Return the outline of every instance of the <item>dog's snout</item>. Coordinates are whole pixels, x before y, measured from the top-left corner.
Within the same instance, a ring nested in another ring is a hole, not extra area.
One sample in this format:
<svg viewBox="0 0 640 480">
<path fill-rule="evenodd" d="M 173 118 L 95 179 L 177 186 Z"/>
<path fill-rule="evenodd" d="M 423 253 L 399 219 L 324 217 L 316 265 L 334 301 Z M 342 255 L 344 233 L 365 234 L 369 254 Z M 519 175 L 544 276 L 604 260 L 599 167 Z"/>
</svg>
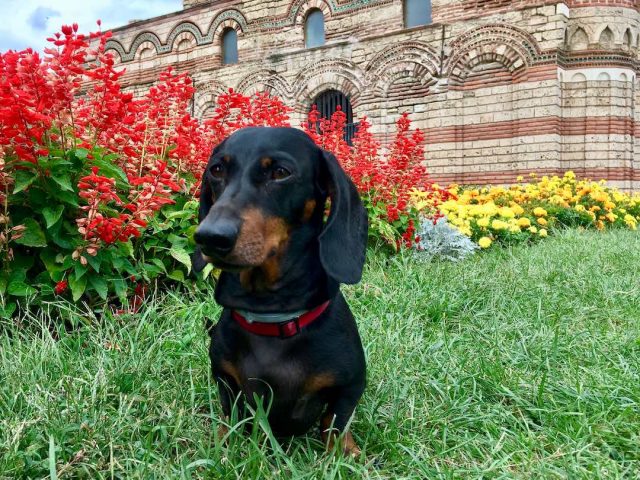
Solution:
<svg viewBox="0 0 640 480">
<path fill-rule="evenodd" d="M 228 220 L 219 220 L 215 222 L 205 222 L 199 226 L 195 233 L 194 239 L 201 247 L 205 254 L 210 253 L 216 254 L 220 256 L 226 255 L 232 251 L 238 238 L 239 229 L 236 223 Z"/>
</svg>

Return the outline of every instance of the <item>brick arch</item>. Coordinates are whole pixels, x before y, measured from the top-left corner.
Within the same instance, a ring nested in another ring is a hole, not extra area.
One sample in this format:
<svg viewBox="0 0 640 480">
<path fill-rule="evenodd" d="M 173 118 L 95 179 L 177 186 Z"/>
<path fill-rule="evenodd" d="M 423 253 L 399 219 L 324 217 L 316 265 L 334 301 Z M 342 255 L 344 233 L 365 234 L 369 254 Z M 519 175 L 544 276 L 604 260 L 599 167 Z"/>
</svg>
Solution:
<svg viewBox="0 0 640 480">
<path fill-rule="evenodd" d="M 515 78 L 523 74 L 540 56 L 541 52 L 535 40 L 530 34 L 514 27 L 501 25 L 486 25 L 471 30 L 457 38 L 451 45 L 452 54 L 448 61 L 446 70 L 450 81 L 450 85 L 454 87 L 463 84 L 466 77 L 478 64 L 491 62 L 498 62 L 508 68 Z"/>
<path fill-rule="evenodd" d="M 111 54 L 115 65 L 118 65 L 122 63 L 122 57 L 119 51 L 113 48 L 108 48 L 110 49 L 105 50 L 105 53 Z"/>
<path fill-rule="evenodd" d="M 259 70 L 246 76 L 238 82 L 236 90 L 245 95 L 252 95 L 259 92 L 265 91 L 272 95 L 276 95 L 283 100 L 292 98 L 292 90 L 287 80 L 272 70 Z"/>
<path fill-rule="evenodd" d="M 119 60 L 121 63 L 126 55 L 125 50 L 121 43 L 117 40 L 109 39 L 105 45 L 105 52 L 111 51 L 116 53 L 119 58 Z"/>
<path fill-rule="evenodd" d="M 123 57 L 123 61 L 128 61 L 132 60 L 137 57 L 137 53 L 139 49 L 143 44 L 145 45 L 148 43 L 152 44 L 155 51 L 156 55 L 160 53 L 162 45 L 159 39 L 155 33 L 151 32 L 143 32 L 136 36 L 136 37 L 132 43 L 128 53 Z"/>
<path fill-rule="evenodd" d="M 202 44 L 204 42 L 204 38 L 198 26 L 190 22 L 181 22 L 173 28 L 168 36 L 164 47 L 169 51 L 173 51 L 176 45 L 186 38 L 191 37 L 194 43 L 194 46 Z"/>
<path fill-rule="evenodd" d="M 292 85 L 298 86 L 294 92 L 294 96 L 297 105 L 307 105 L 320 93 L 325 90 L 332 89 L 340 90 L 349 97 L 352 105 L 355 108 L 364 89 L 364 75 L 360 68 L 352 62 L 344 59 L 337 59 L 322 61 L 303 67 L 300 74 L 296 78 Z"/>
<path fill-rule="evenodd" d="M 215 106 L 216 100 L 219 95 L 228 91 L 227 87 L 221 83 L 216 81 L 208 82 L 204 87 L 197 89 L 195 96 L 195 106 L 194 111 L 196 118 L 201 118 L 205 111 L 210 107 Z"/>
<path fill-rule="evenodd" d="M 333 12 L 329 3 L 323 0 L 296 0 L 290 7 L 288 17 L 293 19 L 293 25 L 303 25 L 306 18 L 310 10 L 317 9 L 322 11 L 326 19 L 331 17 Z"/>
<path fill-rule="evenodd" d="M 154 44 L 150 41 L 146 41 L 139 44 L 136 50 L 134 59 L 138 60 L 142 60 L 142 53 L 148 50 L 150 50 L 154 52 L 154 56 L 157 56 L 157 51 Z"/>
<path fill-rule="evenodd" d="M 408 42 L 402 44 L 389 47 L 378 53 L 369 63 L 365 70 L 366 80 L 370 90 L 376 95 L 385 96 L 388 89 L 395 81 L 404 76 L 415 78 L 423 85 L 428 85 L 436 83 L 435 78 L 438 74 L 438 55 L 431 47 L 420 42 Z"/>
<path fill-rule="evenodd" d="M 209 26 L 205 40 L 213 41 L 215 43 L 220 43 L 222 32 L 228 28 L 232 28 L 236 30 L 239 36 L 243 33 L 247 31 L 247 21 L 243 14 L 239 11 L 234 9 L 229 9 L 221 12 L 212 20 Z"/>
</svg>

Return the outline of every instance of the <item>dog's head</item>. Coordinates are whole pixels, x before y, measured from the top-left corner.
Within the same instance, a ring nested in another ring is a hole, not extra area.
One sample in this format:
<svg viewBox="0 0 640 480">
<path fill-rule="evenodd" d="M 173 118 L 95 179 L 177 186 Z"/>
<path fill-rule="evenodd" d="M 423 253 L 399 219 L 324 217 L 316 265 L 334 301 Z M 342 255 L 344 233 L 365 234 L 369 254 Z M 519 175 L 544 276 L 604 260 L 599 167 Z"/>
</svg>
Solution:
<svg viewBox="0 0 640 480">
<path fill-rule="evenodd" d="M 194 267 L 201 270 L 208 261 L 224 271 L 243 271 L 265 266 L 271 259 L 285 255 L 297 238 L 296 233 L 303 230 L 317 239 L 321 264 L 328 276 L 340 283 L 357 283 L 362 275 L 367 237 L 367 215 L 355 187 L 333 155 L 321 149 L 302 131 L 290 128 L 250 127 L 237 131 L 214 149 L 203 176 L 200 201 L 199 222 L 195 237 L 199 250 L 194 257 Z M 330 215 L 325 225 L 323 220 L 327 196 L 331 199 Z"/>
</svg>

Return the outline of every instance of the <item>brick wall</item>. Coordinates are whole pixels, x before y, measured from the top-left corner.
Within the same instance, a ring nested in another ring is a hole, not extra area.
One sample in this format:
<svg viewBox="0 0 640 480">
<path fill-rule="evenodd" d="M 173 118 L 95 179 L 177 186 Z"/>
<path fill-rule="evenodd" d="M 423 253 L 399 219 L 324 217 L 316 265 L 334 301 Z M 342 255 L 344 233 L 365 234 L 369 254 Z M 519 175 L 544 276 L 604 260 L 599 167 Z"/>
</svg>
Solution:
<svg viewBox="0 0 640 480">
<path fill-rule="evenodd" d="M 401 112 L 410 112 L 415 125 L 426 130 L 429 168 L 436 180 L 473 183 L 508 182 L 531 171 L 550 173 L 571 169 L 586 175 L 609 178 L 626 188 L 640 188 L 640 116 L 637 108 L 636 78 L 640 37 L 640 15 L 634 1 L 569 1 L 564 3 L 540 0 L 432 0 L 433 25 L 404 29 L 402 2 L 398 0 L 184 0 L 185 10 L 116 29 L 110 46 L 127 70 L 124 80 L 133 91 L 142 91 L 156 80 L 160 71 L 170 65 L 191 72 L 198 90 L 195 100 L 196 114 L 207 116 L 217 94 L 231 87 L 246 93 L 267 89 L 295 108 L 294 123 L 300 123 L 314 98 L 325 89 L 339 89 L 350 97 L 356 115 L 366 115 L 372 120 L 375 134 L 386 143 Z M 310 49 L 304 47 L 304 17 L 313 8 L 321 9 L 325 16 L 326 46 Z M 240 64 L 221 66 L 221 34 L 228 27 L 238 31 Z"/>
</svg>

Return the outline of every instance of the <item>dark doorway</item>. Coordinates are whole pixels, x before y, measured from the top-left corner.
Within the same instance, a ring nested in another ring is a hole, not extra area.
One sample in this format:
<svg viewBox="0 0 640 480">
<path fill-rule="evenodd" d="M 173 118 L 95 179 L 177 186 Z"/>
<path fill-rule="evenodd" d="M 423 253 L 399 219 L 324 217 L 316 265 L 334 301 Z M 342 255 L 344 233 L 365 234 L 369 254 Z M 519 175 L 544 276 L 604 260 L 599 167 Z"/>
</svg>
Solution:
<svg viewBox="0 0 640 480">
<path fill-rule="evenodd" d="M 354 123 L 353 110 L 350 102 L 347 96 L 338 90 L 327 90 L 318 95 L 315 99 L 312 104 L 316 105 L 321 118 L 330 119 L 333 114 L 337 111 L 339 106 L 346 115 L 346 123 L 344 131 L 344 139 L 350 146 L 357 129 L 358 123 Z"/>
</svg>

